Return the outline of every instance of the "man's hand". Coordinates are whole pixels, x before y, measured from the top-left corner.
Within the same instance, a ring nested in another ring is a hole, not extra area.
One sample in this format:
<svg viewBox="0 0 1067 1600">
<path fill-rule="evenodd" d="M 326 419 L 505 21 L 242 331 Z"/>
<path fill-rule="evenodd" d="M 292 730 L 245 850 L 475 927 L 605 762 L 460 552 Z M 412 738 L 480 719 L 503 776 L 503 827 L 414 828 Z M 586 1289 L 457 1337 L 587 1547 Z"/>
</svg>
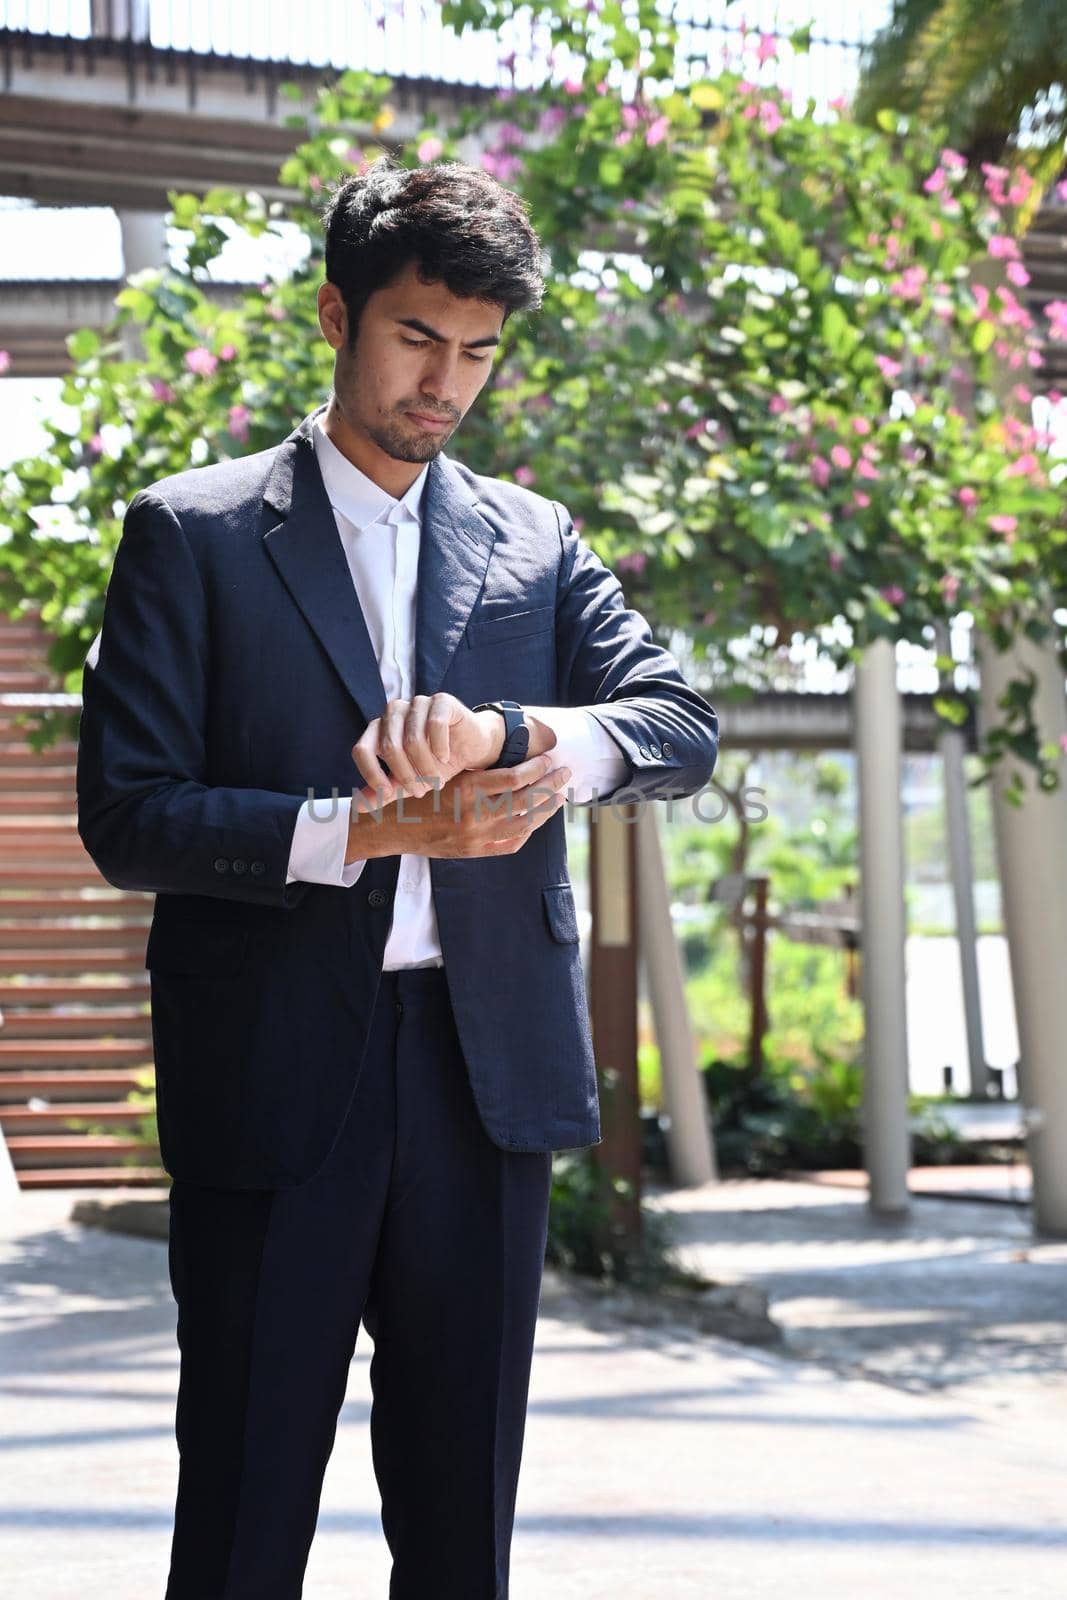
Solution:
<svg viewBox="0 0 1067 1600">
<path fill-rule="evenodd" d="M 352 757 L 367 786 L 366 795 L 358 791 L 353 803 L 364 809 L 395 800 L 400 793 L 413 798 L 426 795 L 466 770 L 484 771 L 498 758 L 503 740 L 503 718 L 496 712 L 474 713 L 452 694 L 440 691 L 436 695 L 390 700 L 382 716 L 371 721 L 352 749 Z"/>
<path fill-rule="evenodd" d="M 403 853 L 437 857 L 465 857 L 510 854 L 522 847 L 531 832 L 554 815 L 566 798 L 565 786 L 572 773 L 568 767 L 553 768 L 550 753 L 539 754 L 512 767 L 460 773 L 437 792 L 381 806 L 381 820 L 352 804 L 345 862 Z"/>
</svg>

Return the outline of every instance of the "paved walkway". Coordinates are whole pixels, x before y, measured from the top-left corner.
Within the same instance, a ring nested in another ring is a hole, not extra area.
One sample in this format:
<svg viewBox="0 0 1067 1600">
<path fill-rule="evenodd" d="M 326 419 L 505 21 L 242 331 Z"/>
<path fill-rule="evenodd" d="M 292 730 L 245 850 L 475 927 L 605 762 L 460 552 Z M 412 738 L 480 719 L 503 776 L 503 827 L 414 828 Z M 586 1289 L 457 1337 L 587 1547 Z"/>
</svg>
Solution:
<svg viewBox="0 0 1067 1600">
<path fill-rule="evenodd" d="M 658 1199 L 680 1214 L 692 1257 L 719 1272 L 763 1282 L 789 1338 L 781 1353 L 674 1330 L 636 1328 L 584 1310 L 547 1283 L 539 1329 L 513 1556 L 512 1600 L 846 1600 L 907 1600 L 937 1594 L 996 1600 L 1044 1600 L 1067 1592 L 1067 1404 L 1063 1350 L 1067 1246 L 1031 1244 L 1025 1220 L 1004 1207 L 919 1201 L 913 1221 L 888 1230 L 868 1223 L 863 1197 L 810 1185 L 743 1182 Z M 75 1194 L 23 1194 L 3 1240 L 0 1358 L 5 1383 L 0 1548 L 4 1592 L 19 1600 L 152 1600 L 162 1596 L 176 1471 L 172 1428 L 177 1355 L 164 1245 L 79 1227 L 67 1221 Z M 361 1332 L 308 1570 L 305 1600 L 387 1600 L 388 1567 L 367 1440 L 369 1340 Z"/>
</svg>

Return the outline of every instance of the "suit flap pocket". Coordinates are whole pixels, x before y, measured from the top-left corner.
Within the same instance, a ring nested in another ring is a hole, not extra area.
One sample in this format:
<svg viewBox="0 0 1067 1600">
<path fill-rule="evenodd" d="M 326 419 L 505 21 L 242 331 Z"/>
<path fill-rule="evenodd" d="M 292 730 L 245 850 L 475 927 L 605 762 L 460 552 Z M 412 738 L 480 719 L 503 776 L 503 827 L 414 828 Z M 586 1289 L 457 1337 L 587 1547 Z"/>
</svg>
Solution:
<svg viewBox="0 0 1067 1600">
<path fill-rule="evenodd" d="M 469 646 L 478 646 L 517 638 L 550 630 L 554 627 L 555 609 L 553 604 L 520 611 L 513 611 L 495 616 L 482 613 L 467 624 L 466 637 Z"/>
<path fill-rule="evenodd" d="M 572 887 L 567 883 L 542 887 L 543 900 L 550 929 L 553 936 L 558 942 L 569 943 L 579 941 L 579 931 Z"/>
<path fill-rule="evenodd" d="M 154 922 L 150 930 L 146 949 L 145 966 L 149 969 L 175 975 L 231 976 L 240 971 L 246 957 L 249 937 L 248 929 L 214 922 L 172 920 Z"/>
</svg>

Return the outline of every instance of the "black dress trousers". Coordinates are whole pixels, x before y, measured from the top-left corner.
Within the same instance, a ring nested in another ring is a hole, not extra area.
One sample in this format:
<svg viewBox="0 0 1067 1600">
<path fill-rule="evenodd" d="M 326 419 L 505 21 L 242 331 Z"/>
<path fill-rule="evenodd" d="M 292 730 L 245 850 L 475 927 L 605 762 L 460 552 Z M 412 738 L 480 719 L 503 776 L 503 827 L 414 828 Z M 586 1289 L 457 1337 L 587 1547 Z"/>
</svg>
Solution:
<svg viewBox="0 0 1067 1600">
<path fill-rule="evenodd" d="M 393 1558 L 388 1600 L 506 1600 L 513 1521 L 547 1227 L 552 1155 L 501 1150 L 485 1134 L 471 1093 L 442 966 L 383 972 L 369 1040 L 344 1127 L 324 1166 L 307 1183 L 290 1190 L 225 1190 L 174 1182 L 170 1195 L 170 1267 L 181 1359 L 176 1421 L 180 1465 L 167 1600 L 299 1600 L 322 1488 L 361 1318 L 372 1338 L 370 1442 L 385 1536 Z M 352 1574 L 352 1600 L 381 1600 Z"/>
</svg>

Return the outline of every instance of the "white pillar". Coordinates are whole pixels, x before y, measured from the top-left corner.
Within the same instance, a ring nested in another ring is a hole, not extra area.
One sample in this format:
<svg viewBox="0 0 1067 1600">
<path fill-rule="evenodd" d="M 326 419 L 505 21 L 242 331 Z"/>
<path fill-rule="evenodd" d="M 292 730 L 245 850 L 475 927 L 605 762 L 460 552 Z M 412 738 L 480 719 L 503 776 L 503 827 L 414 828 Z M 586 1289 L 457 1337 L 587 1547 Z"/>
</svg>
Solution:
<svg viewBox="0 0 1067 1600">
<path fill-rule="evenodd" d="M 973 871 L 965 767 L 965 737 L 959 729 L 946 727 L 939 736 L 944 775 L 945 821 L 951 879 L 954 898 L 957 944 L 960 964 L 968 1058 L 970 1095 L 988 1097 L 989 1077 L 984 1045 L 977 960 L 977 934 L 973 890 Z M 936 627 L 938 654 L 951 656 L 951 641 L 948 628 L 941 623 Z"/>
<path fill-rule="evenodd" d="M 1061 769 L 1059 789 L 1051 793 L 1037 789 L 1033 769 L 1009 755 L 1000 762 L 991 779 L 994 827 L 1020 1048 L 1019 1086 L 1034 1184 L 1034 1227 L 1037 1234 L 1067 1238 L 1067 789 Z M 1032 672 L 1037 678 L 1032 710 L 1041 742 L 1058 744 L 1067 732 L 1067 699 L 1064 692 L 1064 674 L 1052 644 L 1039 645 L 1021 633 L 1003 655 L 988 638 L 979 638 L 980 716 L 983 730 L 1004 720 L 995 703 L 1010 680 Z M 1015 771 L 1026 785 L 1023 803 L 1018 808 L 1005 798 L 1005 789 Z"/>
<path fill-rule="evenodd" d="M 885 638 L 873 641 L 856 667 L 853 695 L 854 738 L 858 769 L 861 882 L 862 992 L 865 1017 L 863 1132 L 871 1211 L 886 1216 L 906 1214 L 910 1206 L 907 1178 L 910 1161 L 906 1011 L 904 864 L 901 806 L 902 722 L 893 642 Z"/>
<path fill-rule="evenodd" d="M 638 942 L 647 980 L 660 1056 L 664 1107 L 670 1121 L 666 1133 L 672 1183 L 681 1186 L 697 1186 L 717 1179 L 708 1103 L 698 1062 L 685 992 L 683 959 L 673 929 L 656 802 L 638 805 L 636 826 Z"/>
<path fill-rule="evenodd" d="M 165 213 L 130 210 L 117 210 L 120 227 L 123 257 L 123 277 L 127 278 L 132 274 L 149 267 L 155 268 L 166 267 L 168 263 L 166 230 L 167 218 Z M 143 358 L 143 350 L 136 324 L 125 323 L 122 330 L 123 355 L 125 360 L 137 360 Z"/>
</svg>

